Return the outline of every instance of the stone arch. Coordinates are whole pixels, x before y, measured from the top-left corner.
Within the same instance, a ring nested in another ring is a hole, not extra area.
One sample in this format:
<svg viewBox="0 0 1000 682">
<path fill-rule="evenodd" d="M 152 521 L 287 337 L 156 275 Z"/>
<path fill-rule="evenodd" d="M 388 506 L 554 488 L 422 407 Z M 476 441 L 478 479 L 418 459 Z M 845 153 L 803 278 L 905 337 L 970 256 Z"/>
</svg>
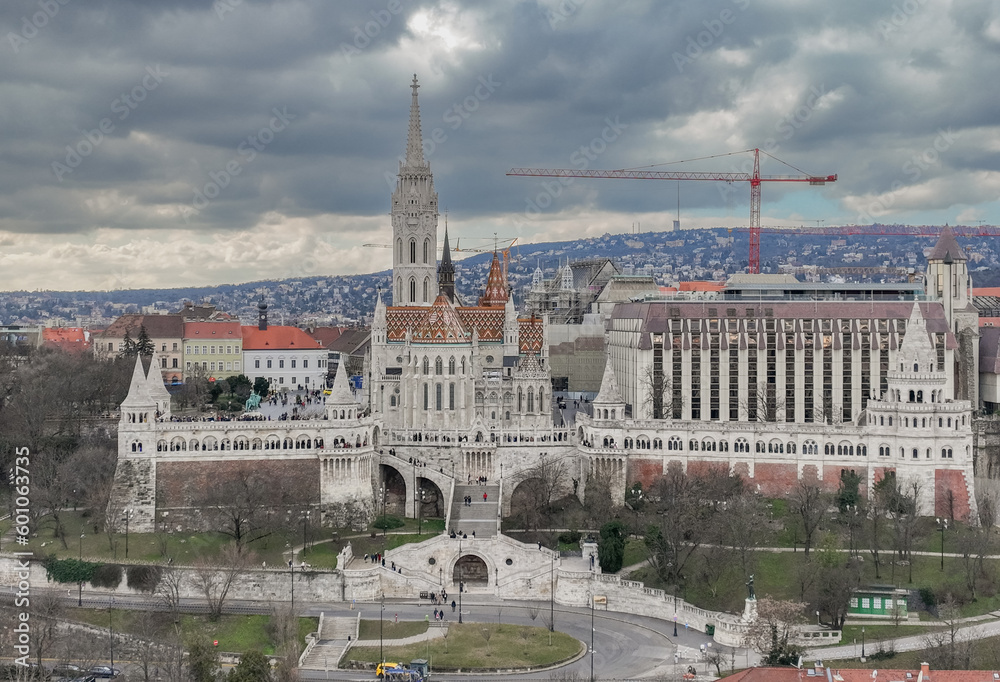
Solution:
<svg viewBox="0 0 1000 682">
<path fill-rule="evenodd" d="M 405 517 L 406 504 L 408 495 L 407 478 L 395 467 L 382 463 L 379 468 L 379 486 L 384 486 L 384 513 Z M 382 512 L 383 499 L 375 499 L 378 514 Z M 378 496 L 378 489 L 375 494 Z"/>
<path fill-rule="evenodd" d="M 470 586 L 489 586 L 491 570 L 488 561 L 477 553 L 466 552 L 457 558 L 451 569 L 453 588 L 457 594 L 460 582 L 464 582 L 466 589 Z"/>
<path fill-rule="evenodd" d="M 445 495 L 439 486 L 431 479 L 418 476 L 416 482 L 416 499 L 420 508 L 420 515 L 422 519 L 435 518 L 445 518 L 446 500 Z"/>
</svg>

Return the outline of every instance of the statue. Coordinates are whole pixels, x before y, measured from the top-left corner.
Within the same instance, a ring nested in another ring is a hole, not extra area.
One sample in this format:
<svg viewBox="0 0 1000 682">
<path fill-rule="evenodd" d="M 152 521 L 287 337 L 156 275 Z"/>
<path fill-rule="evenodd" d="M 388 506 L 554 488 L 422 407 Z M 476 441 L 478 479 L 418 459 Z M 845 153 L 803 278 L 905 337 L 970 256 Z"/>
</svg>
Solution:
<svg viewBox="0 0 1000 682">
<path fill-rule="evenodd" d="M 756 601 L 754 586 L 754 576 L 755 575 L 751 574 L 747 583 L 746 584 L 748 591 L 748 599 Z"/>
<path fill-rule="evenodd" d="M 245 403 L 245 411 L 249 412 L 259 408 L 261 401 L 261 396 L 254 391 L 248 398 Z"/>
</svg>

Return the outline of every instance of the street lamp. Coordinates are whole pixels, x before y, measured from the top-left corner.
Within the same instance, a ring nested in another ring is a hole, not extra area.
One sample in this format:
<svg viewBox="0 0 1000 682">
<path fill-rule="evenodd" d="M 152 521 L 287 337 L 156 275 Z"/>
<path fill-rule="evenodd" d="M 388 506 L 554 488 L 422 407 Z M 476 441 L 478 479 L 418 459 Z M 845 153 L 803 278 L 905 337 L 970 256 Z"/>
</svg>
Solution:
<svg viewBox="0 0 1000 682">
<path fill-rule="evenodd" d="M 459 584 L 459 623 L 463 624 L 462 611 L 462 595 L 464 591 L 464 586 L 461 566 L 460 562 L 462 558 L 462 541 L 460 536 L 460 549 L 458 559 L 456 566 L 458 572 Z"/>
<path fill-rule="evenodd" d="M 818 610 L 816 611 L 817 621 L 817 626 L 820 626 L 820 611 Z"/>
<path fill-rule="evenodd" d="M 554 632 L 554 553 L 550 555 L 550 617 L 549 626 L 550 632 Z"/>
<path fill-rule="evenodd" d="M 114 602 L 114 597 L 112 596 L 109 606 L 109 632 L 110 654 L 110 666 L 113 673 L 114 667 L 113 642 L 114 633 L 113 635 L 113 623 L 112 618 Z"/>
<path fill-rule="evenodd" d="M 948 521 L 945 517 L 936 519 L 941 536 L 941 546 L 940 569 L 942 572 L 944 569 L 944 534 L 948 525 Z"/>
<path fill-rule="evenodd" d="M 82 607 L 82 579 L 78 583 L 78 607 Z M 85 536 L 82 532 L 80 535 L 79 548 L 79 559 L 82 565 L 82 541 Z M 82 566 L 77 569 L 82 568 Z"/>
<path fill-rule="evenodd" d="M 381 607 L 380 612 L 380 663 L 384 663 L 383 642 L 383 633 L 384 611 L 385 607 L 384 600 L 384 593 L 381 597 L 380 604 Z"/>
<path fill-rule="evenodd" d="M 594 660 L 595 650 L 594 646 L 595 632 L 595 619 L 594 608 L 595 596 L 592 588 L 590 597 L 591 617 L 591 632 L 590 657 L 591 659 L 590 682 L 594 682 L 595 679 L 594 674 Z"/>
<path fill-rule="evenodd" d="M 294 553 L 293 555 L 293 559 L 289 559 L 288 563 L 290 570 L 291 599 L 291 610 L 294 617 Z"/>
<path fill-rule="evenodd" d="M 421 534 L 422 514 L 422 510 L 424 502 L 425 496 L 425 491 L 422 487 L 419 491 L 418 523 L 418 538 Z"/>
<path fill-rule="evenodd" d="M 383 539 L 385 543 L 386 527 L 385 519 L 386 515 L 386 487 L 384 483 L 380 487 L 380 493 L 382 500 L 383 511 L 382 515 L 383 531 Z"/>
<path fill-rule="evenodd" d="M 125 522 L 126 531 L 125 544 L 125 558 L 128 559 L 129 547 L 129 519 L 133 512 L 131 509 L 125 509 L 123 514 L 123 518 Z"/>
<path fill-rule="evenodd" d="M 866 628 L 862 627 L 862 654 L 861 652 L 862 661 L 864 660 L 866 656 L 865 651 L 865 629 Z"/>
<path fill-rule="evenodd" d="M 673 637 L 677 637 L 678 636 L 677 627 L 677 616 L 675 612 L 673 619 Z"/>
<path fill-rule="evenodd" d="M 307 537 L 309 516 L 309 512 L 307 509 L 303 514 L 302 518 L 303 520 L 303 550 L 302 552 L 304 558 L 307 548 Z"/>
</svg>

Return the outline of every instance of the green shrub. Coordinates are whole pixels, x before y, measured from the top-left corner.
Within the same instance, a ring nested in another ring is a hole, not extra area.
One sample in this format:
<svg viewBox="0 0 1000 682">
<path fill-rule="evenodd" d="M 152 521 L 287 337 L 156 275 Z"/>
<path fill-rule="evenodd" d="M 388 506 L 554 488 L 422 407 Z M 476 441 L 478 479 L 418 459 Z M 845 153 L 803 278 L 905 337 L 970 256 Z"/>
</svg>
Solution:
<svg viewBox="0 0 1000 682">
<path fill-rule="evenodd" d="M 921 587 L 918 591 L 921 600 L 927 609 L 933 609 L 937 604 L 937 598 L 932 588 L 928 587 Z"/>
<path fill-rule="evenodd" d="M 378 529 L 385 529 L 385 530 L 403 527 L 405 524 L 404 520 L 394 516 L 389 515 L 380 517 L 374 522 L 373 526 Z"/>
<path fill-rule="evenodd" d="M 42 562 L 46 570 L 49 579 L 60 583 L 69 583 L 90 582 L 96 570 L 100 568 L 101 564 L 73 559 L 58 559 L 51 555 Z"/>
</svg>

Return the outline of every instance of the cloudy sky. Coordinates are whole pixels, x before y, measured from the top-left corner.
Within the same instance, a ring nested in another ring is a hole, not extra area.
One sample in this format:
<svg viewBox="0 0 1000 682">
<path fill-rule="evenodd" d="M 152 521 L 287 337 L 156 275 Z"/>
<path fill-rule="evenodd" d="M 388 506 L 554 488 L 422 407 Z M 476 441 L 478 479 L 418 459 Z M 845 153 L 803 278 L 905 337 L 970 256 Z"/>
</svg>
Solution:
<svg viewBox="0 0 1000 682">
<path fill-rule="evenodd" d="M 995 77 L 1000 71 L 1000 5 L 990 0 L 838 0 L 670 0 L 481 0 L 5 0 L 0 9 L 0 290 L 183 286 L 309 275 L 367 272 L 390 267 L 390 252 L 360 245 L 390 241 L 389 194 L 405 141 L 412 74 L 418 74 L 425 147 L 452 236 L 464 246 L 487 246 L 491 236 L 533 242 L 669 227 L 679 203 L 683 227 L 747 225 L 748 184 L 595 179 L 572 182 L 504 176 L 511 167 L 630 168 L 669 163 L 663 170 L 734 172 L 746 169 L 752 157 L 720 155 L 758 147 L 789 165 L 762 155 L 762 174 L 839 174 L 832 185 L 764 184 L 763 225 L 998 223 L 1000 121 Z"/>
</svg>

